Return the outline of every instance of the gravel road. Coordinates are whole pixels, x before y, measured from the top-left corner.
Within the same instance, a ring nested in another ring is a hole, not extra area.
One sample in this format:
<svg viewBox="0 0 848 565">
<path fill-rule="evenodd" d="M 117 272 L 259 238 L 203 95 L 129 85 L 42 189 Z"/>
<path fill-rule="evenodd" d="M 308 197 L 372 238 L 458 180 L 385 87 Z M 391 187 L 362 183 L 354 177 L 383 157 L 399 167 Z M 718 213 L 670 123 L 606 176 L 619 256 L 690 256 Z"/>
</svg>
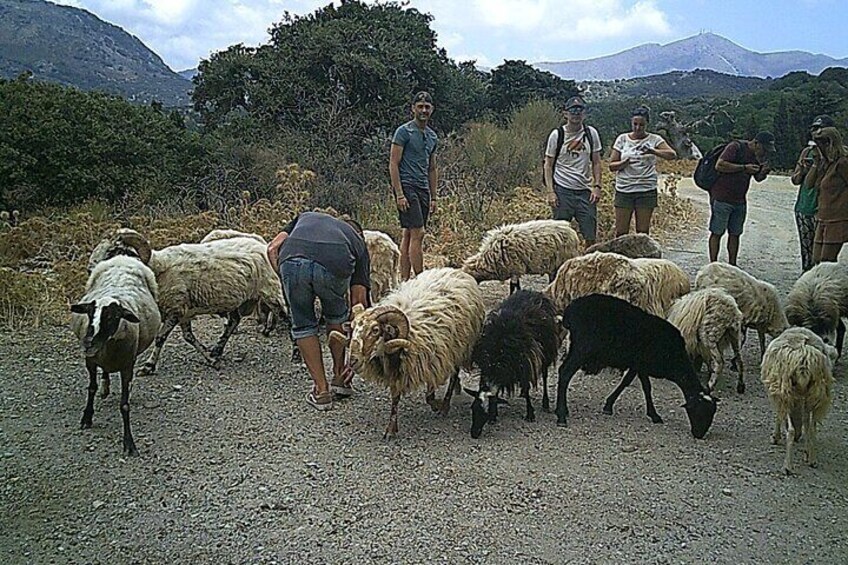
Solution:
<svg viewBox="0 0 848 565">
<path fill-rule="evenodd" d="M 720 385 L 721 403 L 710 433 L 701 441 L 691 438 L 679 390 L 664 381 L 654 381 L 656 405 L 666 424 L 655 425 L 645 416 L 642 392 L 635 386 L 623 393 L 613 417 L 601 413 L 602 401 L 617 382 L 615 375 L 577 376 L 571 384 L 569 428 L 557 428 L 554 415 L 540 412 L 540 392 L 533 393 L 538 421 L 526 424 L 521 401 L 502 409 L 499 424 L 487 427 L 479 440 L 470 439 L 470 397 L 460 396 L 445 419 L 432 413 L 420 394 L 401 401 L 399 438 L 386 444 L 381 437 L 390 407 L 386 392 L 358 382 L 360 394 L 321 414 L 303 403 L 309 382 L 303 367 L 289 365 L 290 344 L 281 332 L 266 339 L 249 320 L 230 342 L 221 371 L 211 369 L 175 334 L 165 348 L 157 375 L 136 379 L 131 397 L 133 427 L 140 458 L 122 458 L 118 386 L 108 399 L 96 401 L 93 429 L 78 429 L 88 380 L 69 330 L 63 326 L 0 336 L 0 563 L 26 563 L 844 563 L 848 562 L 848 418 L 844 361 L 838 366 L 834 406 L 819 434 L 819 467 L 811 470 L 798 459 L 797 475 L 785 478 L 781 471 L 783 449 L 770 444 L 772 414 L 759 379 L 755 336 L 744 347 L 748 392 L 736 395 L 732 377 Z M 787 290 L 800 271 L 792 209 L 794 193 L 782 179 L 753 187 L 747 229 L 742 241 L 739 265 Z M 668 255 L 693 275 L 706 259 L 706 229 L 694 225 L 692 232 L 667 243 Z M 216 320 L 199 322 L 197 336 L 209 344 L 224 326 Z M 507 294 L 506 284 L 484 284 L 490 305 Z M 706 211 L 706 194 L 688 185 L 680 191 Z"/>
</svg>

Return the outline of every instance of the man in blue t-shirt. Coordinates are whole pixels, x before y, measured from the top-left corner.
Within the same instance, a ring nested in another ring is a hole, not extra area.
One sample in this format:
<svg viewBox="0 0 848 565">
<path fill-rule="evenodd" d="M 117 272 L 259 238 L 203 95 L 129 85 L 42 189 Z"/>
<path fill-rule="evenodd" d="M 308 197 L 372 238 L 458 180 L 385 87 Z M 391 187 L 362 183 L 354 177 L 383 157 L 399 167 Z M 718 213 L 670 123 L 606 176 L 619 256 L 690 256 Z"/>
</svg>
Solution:
<svg viewBox="0 0 848 565">
<path fill-rule="evenodd" d="M 400 265 L 402 281 L 410 278 L 410 270 L 417 274 L 423 270 L 423 253 L 422 244 L 426 226 L 429 215 L 435 212 L 436 206 L 438 174 L 435 158 L 435 151 L 437 144 L 437 134 L 427 125 L 434 109 L 432 97 L 429 93 L 422 91 L 413 96 L 412 107 L 413 119 L 397 128 L 392 139 L 389 166 L 392 193 L 398 210 L 402 233 Z"/>
<path fill-rule="evenodd" d="M 322 213 L 308 212 L 297 215 L 268 245 L 268 259 L 280 276 L 292 323 L 291 333 L 313 380 L 313 388 L 306 398 L 307 403 L 319 410 L 332 408 L 333 396 L 349 396 L 354 392 L 349 383 L 353 374 L 345 364 L 345 345 L 331 339 L 329 345 L 333 362 L 333 379 L 332 386 L 327 382 L 318 334 L 319 326 L 314 307 L 315 298 L 320 299 L 323 314 L 327 322 L 327 334 L 334 330 L 344 332 L 342 324 L 350 318 L 350 305 L 361 304 L 367 308 L 370 283 L 370 260 L 360 226 L 352 220 L 344 221 Z"/>
</svg>

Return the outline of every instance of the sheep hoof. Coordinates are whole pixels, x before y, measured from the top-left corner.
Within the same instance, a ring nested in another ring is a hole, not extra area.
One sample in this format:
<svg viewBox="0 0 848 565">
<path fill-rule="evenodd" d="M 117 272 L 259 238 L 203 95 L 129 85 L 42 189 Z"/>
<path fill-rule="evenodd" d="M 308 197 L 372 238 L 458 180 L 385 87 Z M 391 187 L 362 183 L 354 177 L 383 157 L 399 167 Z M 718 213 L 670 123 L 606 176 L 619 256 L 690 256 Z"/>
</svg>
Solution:
<svg viewBox="0 0 848 565">
<path fill-rule="evenodd" d="M 653 414 L 655 415 L 649 415 L 649 417 L 654 424 L 662 424 L 664 423 L 663 419 L 657 414 Z"/>
<path fill-rule="evenodd" d="M 550 406 L 549 402 L 544 402 L 543 400 L 542 406 L 542 410 L 547 413 L 551 412 L 550 411 Z"/>
<path fill-rule="evenodd" d="M 530 422 L 535 422 L 535 415 L 526 415 L 525 417 L 525 421 Z"/>
<path fill-rule="evenodd" d="M 144 363 L 139 369 L 136 374 L 136 376 L 147 376 L 155 374 L 155 365 L 148 363 Z"/>
<path fill-rule="evenodd" d="M 442 402 L 433 398 L 429 398 L 429 396 L 426 400 L 427 404 L 430 406 L 432 411 L 435 412 L 439 412 L 442 408 Z"/>
<path fill-rule="evenodd" d="M 792 470 L 790 468 L 786 467 L 784 467 L 783 470 L 785 475 L 788 476 L 792 476 L 793 474 Z"/>
<path fill-rule="evenodd" d="M 124 439 L 124 445 L 123 450 L 126 455 L 134 457 L 138 457 L 139 453 L 136 447 L 132 438 Z"/>
<path fill-rule="evenodd" d="M 608 405 L 605 405 L 602 410 L 603 413 L 607 415 L 613 415 L 613 407 Z"/>
<path fill-rule="evenodd" d="M 736 389 L 738 394 L 742 394 L 744 393 L 746 388 L 744 383 L 741 382 L 737 384 L 737 388 Z"/>
<path fill-rule="evenodd" d="M 92 428 L 92 418 L 90 417 L 83 416 L 83 417 L 80 424 L 80 429 L 88 429 Z"/>
</svg>

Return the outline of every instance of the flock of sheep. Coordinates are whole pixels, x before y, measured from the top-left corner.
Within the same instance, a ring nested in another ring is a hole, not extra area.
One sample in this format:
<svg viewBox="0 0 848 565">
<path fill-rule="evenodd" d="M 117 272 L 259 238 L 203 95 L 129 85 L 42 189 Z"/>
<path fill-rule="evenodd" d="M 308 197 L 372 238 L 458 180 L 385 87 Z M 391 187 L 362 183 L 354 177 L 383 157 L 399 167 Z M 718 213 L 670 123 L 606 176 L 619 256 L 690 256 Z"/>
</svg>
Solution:
<svg viewBox="0 0 848 565">
<path fill-rule="evenodd" d="M 471 435 L 479 438 L 486 423 L 497 420 L 499 405 L 518 388 L 526 403 L 525 420 L 536 419 L 528 390 L 542 381 L 542 409 L 550 411 L 546 377 L 564 342 L 568 349 L 559 367 L 556 409 L 558 425 L 568 424 L 567 386 L 577 370 L 592 375 L 609 366 L 623 371 L 623 379 L 606 400 L 603 411 L 609 415 L 620 392 L 638 377 L 645 395 L 646 412 L 653 422 L 663 422 L 652 401 L 650 377 L 668 379 L 681 389 L 693 436 L 703 439 L 712 423 L 718 405 L 713 390 L 723 376 L 726 352 L 730 350 L 739 394 L 745 390 L 740 349 L 748 327 L 757 330 L 762 358 L 762 380 L 775 411 L 774 442 L 786 444 L 785 471 L 790 473 L 792 445 L 804 434 L 807 463 L 816 465 L 815 430 L 831 403 L 832 368 L 845 333 L 841 318 L 848 314 L 848 269 L 836 263 L 822 264 L 802 275 L 789 293 L 784 310 L 774 286 L 728 264 L 711 262 L 698 272 L 693 291 L 688 276 L 674 263 L 661 257 L 661 247 L 647 235 L 627 235 L 580 252 L 578 237 L 567 222 L 540 220 L 490 229 L 477 251 L 459 268 L 430 268 L 408 282 L 398 282 L 399 249 L 386 233 L 365 231 L 371 262 L 373 308 L 355 307 L 348 333 L 333 332 L 329 338 L 348 343 L 350 364 L 358 375 L 391 391 L 391 411 L 385 437 L 398 433 L 398 409 L 401 396 L 423 388 L 432 410 L 447 414 L 453 393 L 460 391 L 459 369 L 480 369 L 478 390 L 464 389 L 473 397 Z M 154 345 L 138 374 L 153 374 L 167 336 L 179 324 L 184 337 L 211 365 L 217 365 L 228 340 L 244 315 L 259 311 L 267 334 L 286 309 L 279 279 L 266 256 L 266 242 L 259 236 L 228 230 L 215 230 L 198 243 L 184 243 L 155 251 L 141 234 L 124 228 L 101 242 L 91 254 L 86 294 L 72 308 L 72 326 L 81 342 L 90 379 L 81 427 L 91 427 L 98 366 L 102 370 L 103 397 L 109 393 L 109 374 L 120 372 L 124 451 L 137 454 L 130 427 L 129 389 L 138 355 Z M 210 351 L 192 334 L 191 319 L 200 314 L 216 314 L 228 318 L 223 334 Z M 487 315 L 478 282 L 510 279 L 511 295 Z M 519 278 L 528 274 L 548 275 L 550 283 L 541 293 L 519 289 Z M 708 374 L 705 385 L 697 374 L 705 363 Z M 438 401 L 435 390 L 447 383 L 444 397 Z M 765 334 L 775 338 L 765 347 Z"/>
</svg>

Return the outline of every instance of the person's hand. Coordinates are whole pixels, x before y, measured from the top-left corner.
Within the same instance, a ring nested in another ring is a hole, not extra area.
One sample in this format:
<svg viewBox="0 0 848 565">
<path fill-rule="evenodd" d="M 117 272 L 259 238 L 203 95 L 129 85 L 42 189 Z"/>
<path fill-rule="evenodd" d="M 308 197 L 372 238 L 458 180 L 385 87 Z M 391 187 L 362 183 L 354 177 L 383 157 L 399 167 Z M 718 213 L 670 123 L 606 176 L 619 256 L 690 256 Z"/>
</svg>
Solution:
<svg viewBox="0 0 848 565">
<path fill-rule="evenodd" d="M 345 364 L 339 376 L 342 380 L 345 386 L 350 386 L 354 377 L 354 371 L 350 364 Z"/>
<path fill-rule="evenodd" d="M 431 215 L 435 213 L 437 208 L 437 204 L 436 200 L 431 198 L 429 205 L 429 212 Z"/>
<path fill-rule="evenodd" d="M 557 195 L 553 192 L 549 192 L 548 194 L 547 201 L 551 208 L 555 208 L 559 206 L 558 199 Z"/>
<path fill-rule="evenodd" d="M 396 203 L 397 207 L 400 212 L 406 212 L 409 208 L 409 202 L 403 194 L 399 194 L 396 199 Z"/>
<path fill-rule="evenodd" d="M 750 164 L 745 164 L 744 168 L 744 172 L 748 174 L 754 175 L 759 173 L 760 170 L 760 166 L 756 164 L 752 164 L 748 163 Z"/>
<path fill-rule="evenodd" d="M 601 199 L 601 187 L 597 185 L 592 188 L 590 196 L 590 203 L 595 204 Z"/>
<path fill-rule="evenodd" d="M 643 145 L 638 148 L 639 152 L 644 155 L 646 154 L 649 155 L 656 155 L 656 150 L 652 147 L 647 145 Z"/>
</svg>

